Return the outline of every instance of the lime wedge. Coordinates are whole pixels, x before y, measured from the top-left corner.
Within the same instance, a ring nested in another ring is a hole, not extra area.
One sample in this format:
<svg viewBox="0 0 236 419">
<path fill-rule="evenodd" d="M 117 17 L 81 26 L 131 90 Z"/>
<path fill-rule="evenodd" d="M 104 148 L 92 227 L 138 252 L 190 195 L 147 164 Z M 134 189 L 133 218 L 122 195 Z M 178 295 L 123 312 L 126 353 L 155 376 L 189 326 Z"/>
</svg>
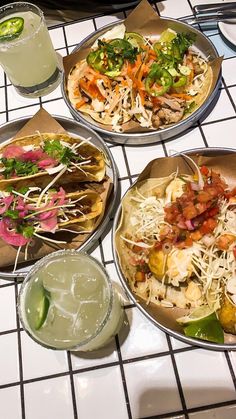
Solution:
<svg viewBox="0 0 236 419">
<path fill-rule="evenodd" d="M 172 41 L 177 35 L 178 34 L 174 31 L 170 29 L 168 29 L 162 32 L 160 37 L 158 41 L 164 43 L 168 43 Z"/>
<path fill-rule="evenodd" d="M 23 30 L 24 26 L 24 19 L 20 17 L 14 17 L 6 20 L 0 23 L 0 42 L 13 40 L 19 36 Z"/>
<path fill-rule="evenodd" d="M 190 314 L 177 319 L 177 322 L 181 325 L 186 325 L 194 323 L 206 318 L 212 314 L 213 312 L 214 314 L 214 310 L 209 307 L 208 305 L 204 305 L 199 307 L 190 313 Z"/>
<path fill-rule="evenodd" d="M 189 324 L 184 327 L 184 332 L 186 336 L 200 339 L 217 343 L 224 343 L 224 333 L 220 323 L 215 313 L 212 313 L 212 314 L 201 320 L 195 321 Z"/>
<path fill-rule="evenodd" d="M 143 36 L 138 33 L 134 32 L 126 32 L 125 34 L 125 38 L 132 46 L 137 48 L 139 49 L 143 45 L 145 44 L 145 40 L 144 40 Z"/>
<path fill-rule="evenodd" d="M 37 309 L 37 315 L 35 319 L 35 330 L 39 330 L 43 325 L 46 319 L 48 312 L 50 304 L 50 302 L 48 296 L 45 294 L 39 302 Z"/>
</svg>

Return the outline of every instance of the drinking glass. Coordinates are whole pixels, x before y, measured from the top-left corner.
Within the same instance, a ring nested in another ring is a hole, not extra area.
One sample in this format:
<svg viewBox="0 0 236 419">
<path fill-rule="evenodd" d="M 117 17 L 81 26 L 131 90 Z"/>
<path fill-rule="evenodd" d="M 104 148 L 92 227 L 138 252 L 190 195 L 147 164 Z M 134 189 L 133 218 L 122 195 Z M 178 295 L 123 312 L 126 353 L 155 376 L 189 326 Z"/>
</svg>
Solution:
<svg viewBox="0 0 236 419">
<path fill-rule="evenodd" d="M 61 74 L 58 63 L 57 56 L 52 44 L 42 11 L 36 5 L 25 2 L 18 2 L 16 3 L 11 3 L 0 8 L 0 63 L 12 83 L 19 94 L 25 97 L 38 97 L 47 94 L 56 88 L 60 82 L 61 78 Z M 5 33 L 6 27 L 8 31 L 16 28 L 16 32 L 9 36 Z M 17 25 L 20 27 L 17 33 Z"/>
<path fill-rule="evenodd" d="M 38 343 L 48 348 L 55 349 L 63 349 L 81 351 L 89 351 L 97 349 L 105 345 L 119 330 L 123 322 L 123 316 L 124 312 L 119 295 L 115 289 L 106 271 L 98 261 L 88 254 L 71 250 L 61 250 L 53 253 L 39 260 L 30 271 L 26 277 L 21 287 L 18 303 L 18 312 L 25 331 Z"/>
</svg>

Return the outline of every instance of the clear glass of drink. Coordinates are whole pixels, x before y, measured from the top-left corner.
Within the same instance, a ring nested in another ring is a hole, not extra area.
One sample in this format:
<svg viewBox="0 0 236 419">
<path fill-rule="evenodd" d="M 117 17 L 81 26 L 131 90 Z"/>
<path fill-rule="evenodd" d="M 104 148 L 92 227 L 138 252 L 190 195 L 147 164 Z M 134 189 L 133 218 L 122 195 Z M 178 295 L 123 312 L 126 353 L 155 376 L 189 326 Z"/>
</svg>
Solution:
<svg viewBox="0 0 236 419">
<path fill-rule="evenodd" d="M 47 94 L 56 88 L 60 82 L 61 78 L 61 74 L 58 63 L 57 56 L 52 44 L 42 11 L 36 5 L 25 2 L 18 2 L 16 3 L 11 3 L 0 8 L 0 63 L 12 83 L 19 94 L 25 97 L 38 97 Z"/>
<path fill-rule="evenodd" d="M 124 320 L 124 312 L 120 298 L 102 265 L 94 258 L 85 253 L 69 250 L 61 250 L 53 253 L 39 260 L 30 271 L 24 280 L 20 291 L 18 303 L 18 312 L 25 331 L 38 343 L 45 347 L 52 349 L 61 349 L 80 351 L 89 351 L 97 349 L 108 343 L 119 330 Z"/>
</svg>

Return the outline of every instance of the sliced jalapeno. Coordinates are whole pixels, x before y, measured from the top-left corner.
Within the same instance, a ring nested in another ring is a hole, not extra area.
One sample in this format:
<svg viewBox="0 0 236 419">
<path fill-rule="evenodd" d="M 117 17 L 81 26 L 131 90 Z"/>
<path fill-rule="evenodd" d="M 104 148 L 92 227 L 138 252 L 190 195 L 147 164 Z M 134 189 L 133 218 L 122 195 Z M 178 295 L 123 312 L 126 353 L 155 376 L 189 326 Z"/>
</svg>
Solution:
<svg viewBox="0 0 236 419">
<path fill-rule="evenodd" d="M 6 20 L 0 23 L 0 42 L 13 40 L 19 36 L 23 30 L 24 26 L 24 19 L 21 17 L 14 17 Z"/>
<path fill-rule="evenodd" d="M 145 88 L 148 93 L 152 96 L 161 96 L 168 91 L 171 87 L 173 83 L 173 79 L 170 73 L 166 70 L 162 68 L 156 63 L 154 63 L 151 67 L 150 71 L 146 79 L 145 84 Z"/>
<path fill-rule="evenodd" d="M 107 71 L 107 67 L 105 64 L 105 59 L 104 61 L 105 55 L 103 51 L 99 49 L 99 50 L 94 51 L 90 52 L 88 56 L 87 57 L 87 61 L 88 65 L 92 67 L 94 69 L 102 73 L 104 73 Z"/>
<path fill-rule="evenodd" d="M 182 75 L 178 76 L 176 81 L 173 82 L 173 88 L 177 88 L 185 86 L 187 82 L 187 77 L 185 75 Z"/>
</svg>

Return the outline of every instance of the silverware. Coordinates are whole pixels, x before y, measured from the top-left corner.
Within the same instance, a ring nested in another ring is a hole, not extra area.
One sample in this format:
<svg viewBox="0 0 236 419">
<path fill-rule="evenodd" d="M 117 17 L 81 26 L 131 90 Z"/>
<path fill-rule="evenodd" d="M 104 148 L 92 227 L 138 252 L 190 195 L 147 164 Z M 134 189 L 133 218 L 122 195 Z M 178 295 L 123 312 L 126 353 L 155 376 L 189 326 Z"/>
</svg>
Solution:
<svg viewBox="0 0 236 419">
<path fill-rule="evenodd" d="M 183 22 L 187 23 L 191 25 L 205 23 L 207 22 L 212 23 L 216 23 L 220 21 L 222 21 L 230 23 L 236 23 L 236 8 L 235 11 L 227 11 L 225 12 L 219 11 L 212 13 L 199 13 L 194 16 L 195 15 L 186 16 L 180 19 Z"/>
<path fill-rule="evenodd" d="M 203 4 L 194 6 L 193 9 L 194 14 L 197 14 L 210 12 L 227 11 L 231 11 L 236 10 L 236 2 L 227 2 L 229 3 L 220 4 L 222 3 L 207 4 Z"/>
</svg>

